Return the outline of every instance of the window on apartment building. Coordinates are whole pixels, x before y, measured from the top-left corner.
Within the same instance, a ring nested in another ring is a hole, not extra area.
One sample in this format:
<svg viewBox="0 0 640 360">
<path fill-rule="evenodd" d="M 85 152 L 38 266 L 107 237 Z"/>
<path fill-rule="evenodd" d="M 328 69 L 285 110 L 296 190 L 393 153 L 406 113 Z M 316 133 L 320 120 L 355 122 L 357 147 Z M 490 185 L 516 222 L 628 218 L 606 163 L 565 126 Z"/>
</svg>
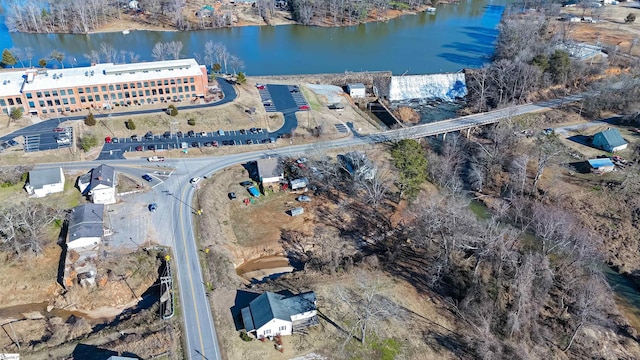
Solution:
<svg viewBox="0 0 640 360">
<path fill-rule="evenodd" d="M 39 102 L 39 106 L 42 107 L 46 106 L 45 105 L 44 100 L 40 100 Z"/>
<path fill-rule="evenodd" d="M 157 102 L 158 100 L 157 96 L 156 98 L 155 96 L 153 99 L 154 102 Z"/>
<path fill-rule="evenodd" d="M 160 101 L 164 101 L 166 99 L 164 97 L 160 97 Z"/>
<path fill-rule="evenodd" d="M 191 85 L 191 91 L 195 92 L 196 90 L 195 85 Z"/>
<path fill-rule="evenodd" d="M 159 94 L 162 94 L 160 95 L 164 94 L 164 90 L 161 88 L 159 89 L 158 90 Z"/>
<path fill-rule="evenodd" d="M 129 90 L 129 84 L 123 84 L 123 89 L 127 90 L 128 88 Z"/>
<path fill-rule="evenodd" d="M 76 104 L 76 99 L 74 98 L 70 98 L 70 103 L 73 104 L 71 105 Z"/>
<path fill-rule="evenodd" d="M 144 87 L 149 87 L 149 82 L 144 82 Z"/>
<path fill-rule="evenodd" d="M 182 84 L 182 79 L 177 79 L 177 83 L 180 84 Z"/>
<path fill-rule="evenodd" d="M 64 90 L 60 90 L 60 95 L 62 96 L 66 96 L 66 90 L 62 89 Z"/>
<path fill-rule="evenodd" d="M 99 94 L 96 94 L 95 96 L 95 100 L 98 101 L 100 101 L 101 98 Z"/>
<path fill-rule="evenodd" d="M 65 107 L 65 111 L 69 112 L 70 110 L 70 108 L 69 107 Z"/>
<path fill-rule="evenodd" d="M 146 99 L 147 103 L 151 103 L 151 98 L 148 98 Z"/>
<path fill-rule="evenodd" d="M 14 100 L 11 98 L 6 99 L 8 100 L 8 104 L 11 106 L 14 105 Z"/>
<path fill-rule="evenodd" d="M 53 102 L 51 100 L 47 100 L 47 102 L 46 100 L 47 106 L 51 107 L 53 106 Z"/>
<path fill-rule="evenodd" d="M 42 112 L 43 114 L 47 114 L 48 111 L 45 109 L 43 109 Z"/>
<path fill-rule="evenodd" d="M 178 92 L 181 93 L 183 92 L 183 88 L 182 87 L 178 87 Z"/>
<path fill-rule="evenodd" d="M 50 97 L 51 95 L 49 91 L 45 91 L 44 94 L 45 97 Z"/>
<path fill-rule="evenodd" d="M 22 105 L 22 99 L 20 98 L 16 98 L 16 102 L 18 105 Z"/>
<path fill-rule="evenodd" d="M 190 86 L 186 85 L 184 87 L 184 92 L 189 92 L 189 87 Z"/>
<path fill-rule="evenodd" d="M 175 79 L 171 79 L 170 82 L 171 85 L 175 85 L 176 84 Z"/>
<path fill-rule="evenodd" d="M 156 89 L 152 89 L 152 95 L 155 95 L 153 96 L 157 95 L 157 90 Z"/>
<path fill-rule="evenodd" d="M 171 93 L 175 94 L 176 92 L 176 88 L 174 87 L 172 88 L 171 89 Z"/>
<path fill-rule="evenodd" d="M 140 97 L 144 96 L 144 94 L 142 90 L 140 90 L 139 89 L 138 94 Z"/>
<path fill-rule="evenodd" d="M 96 86 L 94 87 L 93 88 L 93 92 L 96 93 L 98 92 L 98 87 Z"/>
<path fill-rule="evenodd" d="M 136 85 L 137 88 L 142 88 L 142 83 L 140 82 L 139 81 Z"/>
<path fill-rule="evenodd" d="M 54 102 L 56 106 L 60 106 L 61 104 L 60 100 L 59 99 L 55 99 Z"/>
<path fill-rule="evenodd" d="M 122 93 L 118 93 L 118 99 L 123 99 L 123 94 Z"/>
<path fill-rule="evenodd" d="M 129 98 L 130 97 L 130 93 L 129 92 L 125 92 L 124 94 L 125 98 Z"/>
<path fill-rule="evenodd" d="M 146 96 L 150 96 L 150 90 L 145 90 L 145 94 Z"/>
<path fill-rule="evenodd" d="M 58 97 L 58 91 L 57 90 L 53 90 L 52 92 L 52 96 L 56 97 L 57 95 Z"/>
<path fill-rule="evenodd" d="M 68 105 L 69 103 L 68 98 L 63 98 L 62 101 L 64 105 Z"/>
<path fill-rule="evenodd" d="M 134 90 L 131 94 L 133 98 L 134 96 L 134 98 L 137 97 L 137 94 Z"/>
<path fill-rule="evenodd" d="M 78 92 L 79 94 L 83 94 L 84 93 L 84 89 L 82 88 L 78 88 Z"/>
<path fill-rule="evenodd" d="M 112 91 L 114 90 L 114 86 L 113 85 L 109 85 L 109 90 Z"/>
<path fill-rule="evenodd" d="M 133 89 L 135 88 L 135 84 L 134 83 L 130 83 L 130 88 Z"/>
<path fill-rule="evenodd" d="M 34 108 L 35 107 L 35 103 L 33 101 L 29 101 L 28 104 L 30 108 Z"/>
<path fill-rule="evenodd" d="M 41 96 L 42 98 L 42 92 L 36 92 L 36 97 L 40 98 Z"/>
<path fill-rule="evenodd" d="M 85 96 L 81 96 L 80 99 L 81 103 L 85 103 L 86 101 L 86 100 Z"/>
<path fill-rule="evenodd" d="M 111 94 L 111 99 L 114 100 L 116 99 L 116 94 L 114 93 Z"/>
<path fill-rule="evenodd" d="M 193 77 L 189 79 L 190 83 L 194 83 L 194 81 L 195 81 Z"/>
<path fill-rule="evenodd" d="M 74 94 L 74 90 L 72 89 L 68 89 L 68 93 L 69 95 L 73 95 Z"/>
<path fill-rule="evenodd" d="M 27 93 L 26 95 L 27 99 L 32 99 L 32 93 Z"/>
<path fill-rule="evenodd" d="M 1 107 L 5 107 L 6 105 L 6 103 L 4 99 L 0 99 L 0 105 Z"/>
<path fill-rule="evenodd" d="M 271 330 L 269 329 L 268 329 L 264 331 L 264 334 L 267 335 L 271 334 Z"/>
<path fill-rule="evenodd" d="M 164 85 L 168 85 L 168 79 L 165 79 L 164 81 Z"/>
<path fill-rule="evenodd" d="M 170 93 L 170 89 L 168 88 L 163 89 L 165 90 L 165 94 L 169 94 Z"/>
<path fill-rule="evenodd" d="M 90 93 L 91 92 L 91 88 L 90 87 L 86 87 L 85 90 L 86 93 Z"/>
<path fill-rule="evenodd" d="M 116 85 L 116 90 L 121 90 L 121 85 L 119 84 Z"/>
<path fill-rule="evenodd" d="M 107 87 L 105 85 L 101 86 L 101 88 L 102 92 L 106 92 L 107 91 Z"/>
<path fill-rule="evenodd" d="M 93 102 L 94 100 L 94 99 L 92 95 L 88 95 L 88 100 L 89 102 Z"/>
<path fill-rule="evenodd" d="M 151 86 L 155 86 L 156 85 L 155 81 L 151 81 Z"/>
</svg>

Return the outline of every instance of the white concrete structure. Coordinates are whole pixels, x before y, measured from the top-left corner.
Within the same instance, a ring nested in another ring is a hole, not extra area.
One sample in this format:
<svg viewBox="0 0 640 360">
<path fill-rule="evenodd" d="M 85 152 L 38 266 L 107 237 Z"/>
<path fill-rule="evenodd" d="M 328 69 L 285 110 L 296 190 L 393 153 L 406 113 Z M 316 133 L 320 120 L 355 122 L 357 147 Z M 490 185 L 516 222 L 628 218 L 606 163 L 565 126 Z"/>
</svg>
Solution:
<svg viewBox="0 0 640 360">
<path fill-rule="evenodd" d="M 103 224 L 104 210 L 104 205 L 100 204 L 84 204 L 73 208 L 69 216 L 69 220 L 67 244 L 67 249 L 72 250 L 96 247 L 101 241 L 104 234 Z"/>
<path fill-rule="evenodd" d="M 25 185 L 25 189 L 31 197 L 35 197 L 38 198 L 46 196 L 53 193 L 63 192 L 65 180 L 64 174 L 61 168 L 52 168 L 50 169 L 39 169 L 30 171 L 28 181 Z"/>
<path fill-rule="evenodd" d="M 241 312 L 245 329 L 249 333 L 253 333 L 258 339 L 280 335 L 291 335 L 294 331 L 308 327 L 308 326 L 317 324 L 316 296 L 314 292 L 308 292 L 288 297 L 282 295 L 269 292 L 265 292 L 250 302 L 248 306 L 242 309 Z"/>
<path fill-rule="evenodd" d="M 87 196 L 94 204 L 112 204 L 116 203 L 116 191 L 117 179 L 115 169 L 110 166 L 102 164 L 89 172 L 78 179 L 78 187 L 83 195 Z"/>
<path fill-rule="evenodd" d="M 366 88 L 364 84 L 360 83 L 354 83 L 352 84 L 348 84 L 347 86 L 347 90 L 349 94 L 352 98 L 362 98 L 366 97 Z"/>
</svg>

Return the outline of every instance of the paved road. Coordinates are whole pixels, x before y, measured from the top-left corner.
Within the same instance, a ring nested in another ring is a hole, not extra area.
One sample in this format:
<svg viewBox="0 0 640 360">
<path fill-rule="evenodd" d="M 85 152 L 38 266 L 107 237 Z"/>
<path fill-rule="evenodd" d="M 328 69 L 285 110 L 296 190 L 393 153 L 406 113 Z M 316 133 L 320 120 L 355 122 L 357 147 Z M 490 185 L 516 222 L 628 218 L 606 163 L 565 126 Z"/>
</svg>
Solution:
<svg viewBox="0 0 640 360">
<path fill-rule="evenodd" d="M 430 136 L 496 122 L 505 117 L 544 110 L 560 105 L 565 102 L 578 100 L 582 97 L 580 95 L 534 104 L 522 105 L 482 114 L 478 114 L 444 121 L 362 136 L 356 133 L 354 137 L 319 143 L 306 144 L 274 149 L 254 151 L 245 153 L 215 157 L 175 160 L 168 161 L 176 168 L 176 175 L 155 187 L 154 191 L 166 194 L 166 199 L 175 199 L 175 201 L 164 201 L 159 207 L 159 212 L 164 212 L 166 207 L 172 222 L 175 259 L 178 270 L 181 306 L 184 318 L 187 359 L 220 359 L 220 353 L 217 337 L 205 291 L 193 229 L 191 205 L 196 188 L 189 184 L 188 180 L 195 176 L 209 176 L 229 166 L 268 157 L 287 156 L 296 156 L 316 151 L 403 139 Z M 103 161 L 90 162 L 47 164 L 40 167 L 85 168 L 95 166 Z M 113 160 L 108 163 L 114 166 L 149 166 L 145 160 Z"/>
</svg>

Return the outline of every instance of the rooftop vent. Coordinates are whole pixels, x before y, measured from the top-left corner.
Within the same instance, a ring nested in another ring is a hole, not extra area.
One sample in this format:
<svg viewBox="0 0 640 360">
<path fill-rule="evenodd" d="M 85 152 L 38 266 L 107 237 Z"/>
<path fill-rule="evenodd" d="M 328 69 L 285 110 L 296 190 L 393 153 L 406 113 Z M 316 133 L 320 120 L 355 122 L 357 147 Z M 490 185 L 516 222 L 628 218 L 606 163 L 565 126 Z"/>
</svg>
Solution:
<svg viewBox="0 0 640 360">
<path fill-rule="evenodd" d="M 52 78 L 53 76 L 53 79 L 57 79 L 58 78 L 57 74 L 53 74 Z"/>
<path fill-rule="evenodd" d="M 89 76 L 89 72 L 87 71 L 85 71 L 85 76 Z"/>
</svg>

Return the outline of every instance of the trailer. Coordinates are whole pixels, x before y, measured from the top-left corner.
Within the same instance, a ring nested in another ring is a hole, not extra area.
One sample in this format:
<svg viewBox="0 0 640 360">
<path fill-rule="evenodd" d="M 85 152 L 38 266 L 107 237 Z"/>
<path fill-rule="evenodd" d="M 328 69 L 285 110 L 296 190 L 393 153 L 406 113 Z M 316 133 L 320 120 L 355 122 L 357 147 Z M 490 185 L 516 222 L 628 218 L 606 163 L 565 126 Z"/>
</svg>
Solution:
<svg viewBox="0 0 640 360">
<path fill-rule="evenodd" d="M 289 210 L 291 216 L 294 217 L 300 215 L 304 213 L 304 208 L 300 207 L 296 207 Z"/>
</svg>

